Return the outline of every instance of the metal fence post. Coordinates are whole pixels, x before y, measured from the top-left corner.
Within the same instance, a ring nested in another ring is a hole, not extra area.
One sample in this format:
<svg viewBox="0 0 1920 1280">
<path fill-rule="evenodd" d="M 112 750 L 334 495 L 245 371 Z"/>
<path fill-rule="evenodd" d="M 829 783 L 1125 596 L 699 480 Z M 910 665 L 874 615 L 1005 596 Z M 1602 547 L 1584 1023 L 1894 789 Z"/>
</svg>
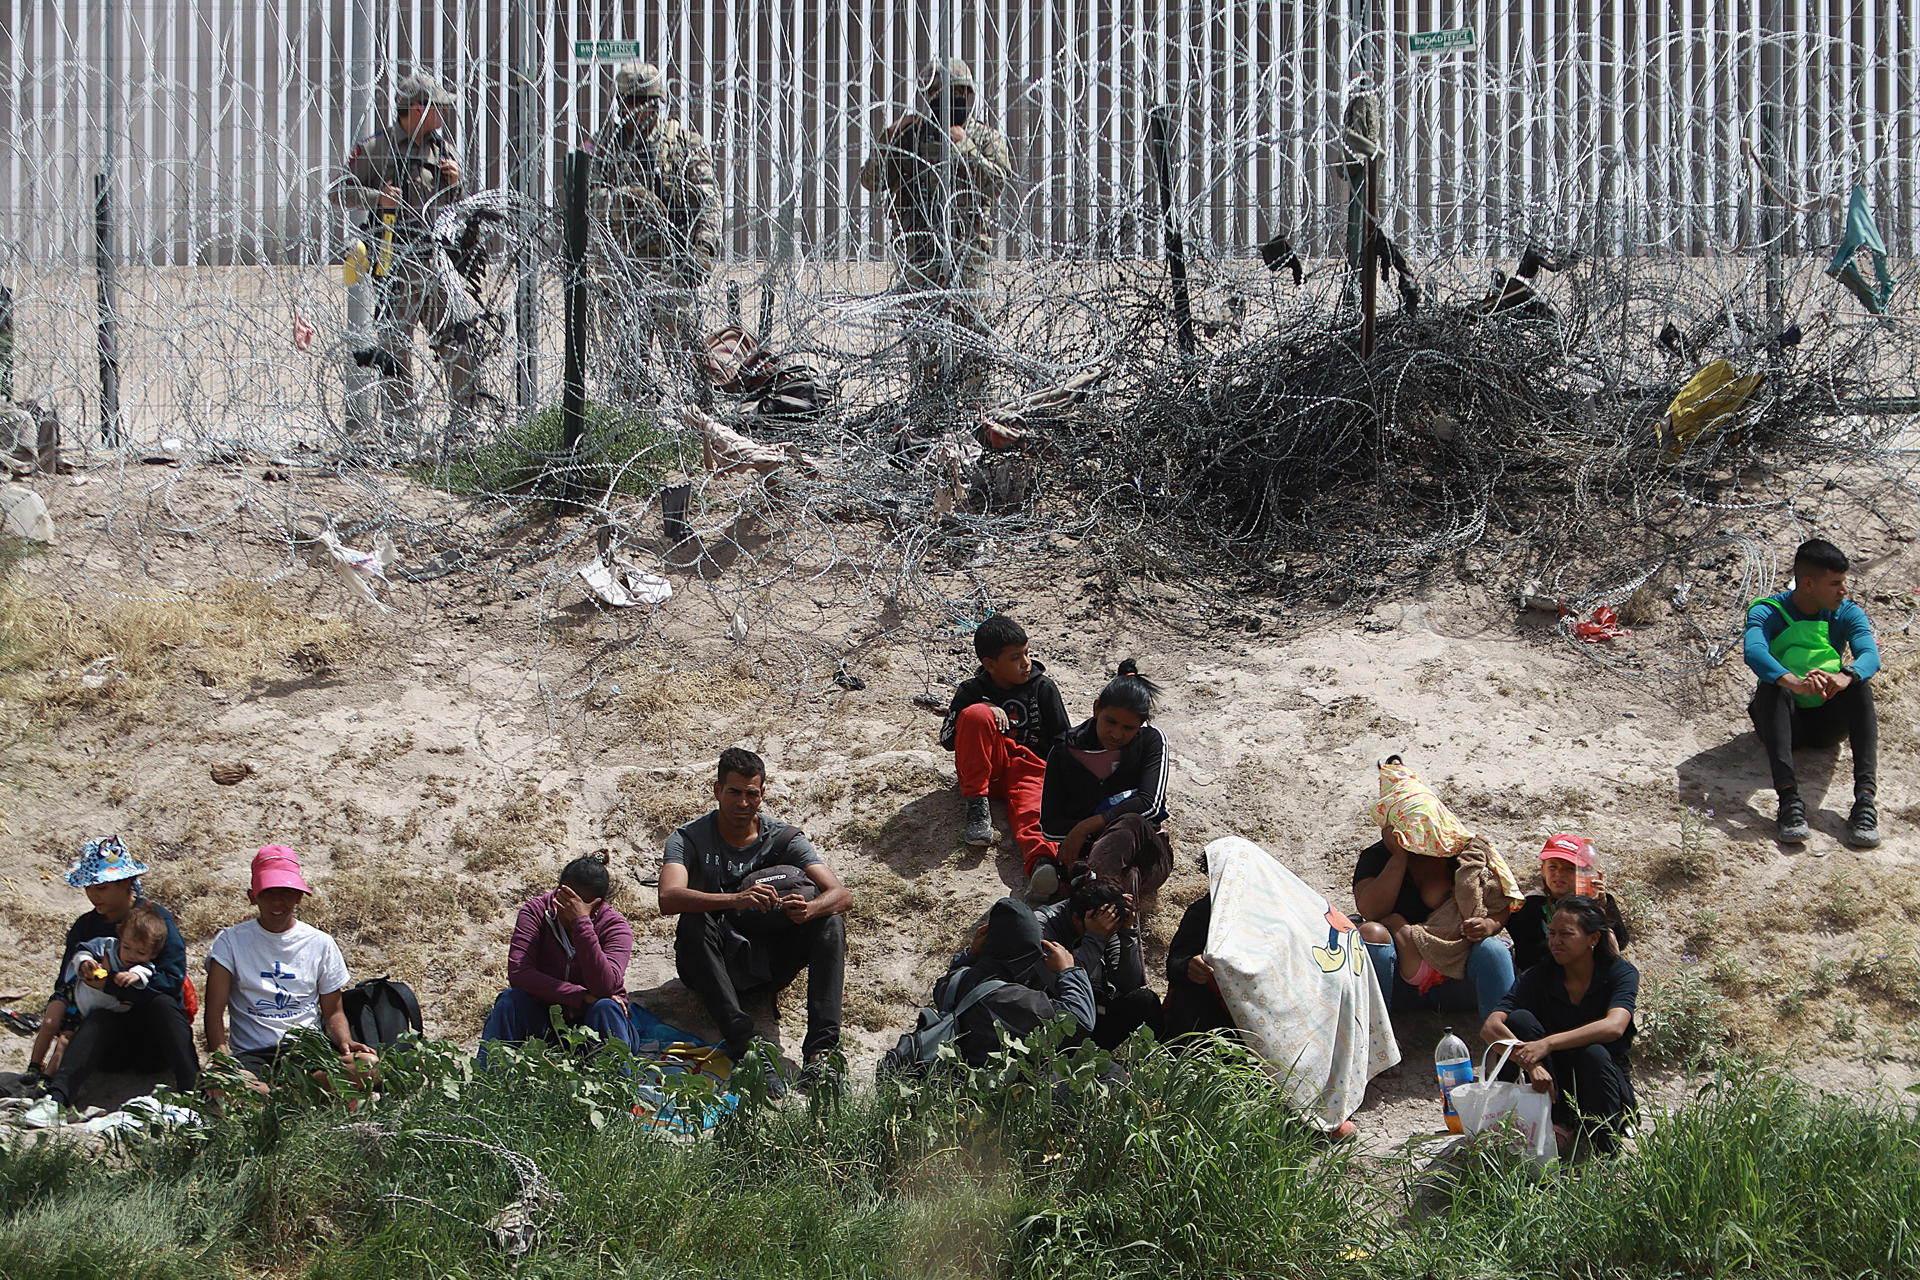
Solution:
<svg viewBox="0 0 1920 1280">
<path fill-rule="evenodd" d="M 563 455 L 559 492 L 561 502 L 578 503 L 580 495 L 579 446 L 585 432 L 586 391 L 584 366 L 586 353 L 589 293 L 585 265 L 588 236 L 588 154 L 578 150 L 569 153 L 566 160 L 565 247 L 566 251 L 564 377 L 561 418 Z"/>
<path fill-rule="evenodd" d="M 1194 349 L 1194 329 L 1188 290 L 1184 244 L 1175 213 L 1169 152 L 1167 118 L 1173 108 L 1163 103 L 1148 109 L 1149 143 L 1161 208 L 1164 244 L 1173 294 L 1173 310 L 1177 341 L 1183 353 L 1191 354 Z"/>
<path fill-rule="evenodd" d="M 532 221 L 541 196 L 541 168 L 545 153 L 536 124 L 536 34 L 531 0 L 513 0 L 512 43 L 509 55 L 512 92 L 509 104 L 510 183 L 525 201 L 517 236 L 516 259 L 518 274 L 515 302 L 516 367 L 516 401 L 523 420 L 538 409 L 539 312 L 538 299 L 538 272 L 532 244 Z"/>
<path fill-rule="evenodd" d="M 1781 185 L 1784 179 L 1781 162 L 1782 86 L 1782 24 L 1781 0 L 1762 0 L 1760 22 L 1760 153 L 1764 178 L 1760 195 L 1761 225 L 1765 259 L 1765 294 L 1771 334 L 1779 334 L 1785 327 L 1784 270 L 1783 265 L 1784 211 L 1781 207 Z"/>
</svg>

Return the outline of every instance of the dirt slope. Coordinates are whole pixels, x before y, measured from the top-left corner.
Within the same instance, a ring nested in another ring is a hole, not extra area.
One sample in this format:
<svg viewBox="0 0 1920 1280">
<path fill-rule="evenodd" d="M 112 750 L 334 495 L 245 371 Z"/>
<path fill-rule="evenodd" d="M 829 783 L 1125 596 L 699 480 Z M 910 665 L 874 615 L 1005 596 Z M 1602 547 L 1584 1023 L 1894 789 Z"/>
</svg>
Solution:
<svg viewBox="0 0 1920 1280">
<path fill-rule="evenodd" d="M 392 973 L 417 985 L 433 1032 L 470 1041 L 504 976 L 505 940 L 517 905 L 576 853 L 608 847 L 638 940 L 629 983 L 666 1017 L 704 1028 L 672 975 L 669 922 L 657 917 L 648 887 L 666 832 L 708 808 L 711 760 L 730 743 L 754 746 L 771 764 L 769 810 L 804 825 L 855 890 L 847 1012 L 849 1054 L 861 1072 L 904 1025 L 972 919 L 1019 880 L 1011 845 L 980 851 L 961 845 L 953 768 L 915 694 L 945 695 L 973 666 L 967 635 L 934 620 L 849 618 L 861 691 L 795 692 L 775 638 L 725 636 L 710 599 L 686 585 L 650 624 L 657 639 L 587 607 L 551 564 L 396 587 L 391 615 L 360 604 L 334 575 L 237 532 L 214 562 L 191 555 L 193 603 L 165 603 L 166 567 L 138 563 L 104 512 L 123 512 L 155 483 L 140 469 L 45 488 L 65 540 L 25 566 L 5 614 L 13 661 L 0 874 L 0 988 L 37 1008 L 65 925 L 86 904 L 58 878 L 83 837 L 117 830 L 156 870 L 149 887 L 179 915 L 196 968 L 217 928 L 245 916 L 245 864 L 262 842 L 294 845 L 319 891 L 307 916 L 338 935 L 356 974 Z M 1915 570 L 1904 541 L 1882 534 L 1857 577 L 1889 659 L 1881 690 L 1885 845 L 1865 854 L 1839 842 L 1848 796 L 1845 751 L 1807 760 L 1816 836 L 1803 851 L 1775 845 L 1762 762 L 1743 713 L 1749 679 L 1736 660 L 1687 687 L 1615 675 L 1557 640 L 1550 619 L 1458 587 L 1276 632 L 1180 635 L 1039 564 L 984 567 L 995 600 L 1024 622 L 1077 717 L 1117 658 L 1131 655 L 1168 689 L 1161 723 L 1173 746 L 1177 870 L 1149 917 L 1156 969 L 1181 909 L 1205 887 L 1194 860 L 1208 839 L 1231 833 L 1252 837 L 1343 906 L 1354 852 L 1367 843 L 1376 758 L 1400 750 L 1532 880 L 1532 853 L 1547 834 L 1569 828 L 1594 836 L 1637 931 L 1632 957 L 1663 986 L 1670 1013 L 1719 1022 L 1746 1048 L 1820 1040 L 1822 1080 L 1852 1088 L 1909 1082 L 1920 1055 L 1920 891 L 1915 891 L 1914 646 L 1903 624 Z M 1360 1122 L 1383 1144 L 1432 1128 L 1425 1072 L 1439 1020 L 1403 1019 L 1407 1077 L 1379 1083 Z M 169 509 L 218 513 L 226 500 L 219 473 L 169 477 Z M 300 502 L 316 510 L 351 502 L 343 485 L 294 474 Z M 779 1006 L 779 1042 L 797 1046 L 804 1011 L 797 989 Z M 234 787 L 209 779 L 215 762 L 246 761 L 255 773 Z M 265 592 L 245 584 L 263 558 L 281 565 Z M 1685 808 L 1714 811 L 1684 841 Z M 0 1066 L 18 1067 L 26 1042 L 8 1042 Z"/>
</svg>

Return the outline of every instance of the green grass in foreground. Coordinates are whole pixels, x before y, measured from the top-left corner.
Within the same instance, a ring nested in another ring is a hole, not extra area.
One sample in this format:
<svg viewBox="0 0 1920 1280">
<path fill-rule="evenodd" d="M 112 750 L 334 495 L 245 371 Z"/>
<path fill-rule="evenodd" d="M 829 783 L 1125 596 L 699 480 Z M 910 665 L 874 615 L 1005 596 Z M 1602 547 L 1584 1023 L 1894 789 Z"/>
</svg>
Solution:
<svg viewBox="0 0 1920 1280">
<path fill-rule="evenodd" d="M 1920 1122 L 1911 1106 L 1815 1098 L 1785 1079 L 1747 1072 L 1721 1076 L 1684 1110 L 1659 1118 L 1632 1155 L 1535 1178 L 1493 1154 L 1463 1171 L 1451 1211 L 1419 1222 L 1404 1215 L 1398 1184 L 1411 1174 L 1317 1144 L 1246 1053 L 1225 1045 L 1181 1059 L 1136 1045 L 1126 1087 L 1100 1083 L 1104 1054 L 1017 1051 L 990 1069 L 920 1088 L 867 1090 L 841 1105 L 743 1111 L 708 1141 L 688 1145 L 648 1135 L 624 1115 L 630 1084 L 605 1061 L 584 1064 L 534 1045 L 479 1074 L 450 1046 L 430 1044 L 392 1055 L 384 1100 L 361 1115 L 286 1089 L 266 1109 L 216 1120 L 198 1135 L 139 1144 L 107 1159 L 36 1144 L 0 1153 L 0 1276 L 37 1280 L 266 1275 L 348 1278 L 402 1276 L 1033 1277 L 1651 1277 L 1920 1275 Z M 480 1228 L 532 1187 L 539 1242 L 515 1261 Z"/>
<path fill-rule="evenodd" d="M 565 480 L 572 480 L 588 500 L 612 493 L 644 498 L 659 489 L 666 475 L 698 457 L 700 443 L 693 433 L 665 428 L 648 415 L 621 411 L 596 402 L 587 403 L 584 434 L 577 455 L 569 462 L 563 446 L 560 406 L 547 405 L 527 419 L 436 463 L 411 469 L 419 480 L 464 495 L 506 495 L 558 496 Z"/>
</svg>

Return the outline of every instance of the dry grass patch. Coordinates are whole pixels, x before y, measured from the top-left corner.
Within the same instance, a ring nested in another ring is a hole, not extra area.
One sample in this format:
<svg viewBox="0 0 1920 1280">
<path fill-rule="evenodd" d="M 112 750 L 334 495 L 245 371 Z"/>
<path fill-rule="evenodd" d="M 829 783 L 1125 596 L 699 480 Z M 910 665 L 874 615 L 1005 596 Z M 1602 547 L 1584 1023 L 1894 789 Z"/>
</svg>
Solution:
<svg viewBox="0 0 1920 1280">
<path fill-rule="evenodd" d="M 843 879 L 853 899 L 846 918 L 849 926 L 872 936 L 905 930 L 913 935 L 925 932 L 922 918 L 945 906 L 945 898 L 920 882 L 906 879 L 884 866 L 846 874 Z"/>
<path fill-rule="evenodd" d="M 1872 685 L 1878 709 L 1880 740 L 1883 755 L 1912 752 L 1920 747 L 1920 726 L 1915 715 L 1920 703 L 1920 650 L 1909 650 L 1886 658 L 1882 669 L 1873 679 Z"/>
<path fill-rule="evenodd" d="M 605 709 L 630 727 L 632 742 L 659 745 L 679 744 L 690 739 L 704 741 L 703 731 L 718 722 L 743 724 L 745 708 L 766 703 L 775 692 L 746 665 L 693 669 L 674 667 L 663 671 L 649 657 L 630 652 L 601 677 L 600 687 L 610 692 L 617 685 L 621 693 L 610 697 Z M 754 736 L 743 729 L 730 736 L 748 741 Z"/>
<path fill-rule="evenodd" d="M 463 855 L 465 870 L 497 876 L 503 883 L 516 876 L 521 884 L 539 878 L 534 872 L 571 846 L 566 815 L 571 806 L 570 798 L 560 793 L 544 793 L 530 783 L 494 809 L 471 810 L 454 824 L 449 843 L 454 853 Z"/>
<path fill-rule="evenodd" d="M 879 1031 L 897 1027 L 904 1030 L 912 1020 L 911 1013 L 903 1019 L 900 1009 L 917 1005 L 922 997 L 897 981 L 885 980 L 877 983 L 849 987 L 843 999 L 843 1017 L 846 1022 L 868 1031 Z"/>
<path fill-rule="evenodd" d="M 219 873 L 203 863 L 172 861 L 153 863 L 156 869 L 144 878 L 151 899 L 165 906 L 174 916 L 184 940 L 191 947 L 207 944 L 219 930 L 252 914 L 252 908 L 246 898 L 246 873 Z"/>
<path fill-rule="evenodd" d="M 282 609 L 255 584 L 230 580 L 203 597 L 131 601 L 98 594 L 31 594 L 17 580 L 5 586 L 0 608 L 0 647 L 10 651 L 16 676 L 3 691 L 6 699 L 37 711 L 125 710 L 141 706 L 167 685 L 190 681 L 207 686 L 237 686 L 330 666 L 354 653 L 365 642 L 360 628 L 345 619 L 318 617 Z"/>
<path fill-rule="evenodd" d="M 711 793 L 702 785 L 712 777 L 703 771 L 698 777 L 655 779 L 638 769 L 625 771 L 616 781 L 614 799 L 601 816 L 600 829 L 608 838 L 623 839 L 640 848 L 659 848 L 674 829 L 702 815 L 712 807 Z"/>
</svg>

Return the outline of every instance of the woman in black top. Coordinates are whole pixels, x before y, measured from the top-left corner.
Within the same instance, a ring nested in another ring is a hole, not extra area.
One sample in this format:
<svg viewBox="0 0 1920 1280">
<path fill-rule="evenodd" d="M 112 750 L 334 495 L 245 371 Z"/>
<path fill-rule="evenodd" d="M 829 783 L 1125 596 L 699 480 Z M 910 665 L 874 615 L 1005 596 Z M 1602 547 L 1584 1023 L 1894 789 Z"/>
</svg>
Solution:
<svg viewBox="0 0 1920 1280">
<path fill-rule="evenodd" d="M 1490 1044 L 1519 1039 L 1511 1059 L 1537 1091 L 1554 1093 L 1554 1121 L 1564 1154 L 1578 1137 L 1590 1137 L 1596 1149 L 1608 1153 L 1636 1104 L 1628 1070 L 1639 979 L 1637 968 L 1619 956 L 1603 911 L 1590 897 L 1574 896 L 1559 902 L 1546 934 L 1550 958 L 1524 972 L 1482 1027 L 1482 1039 Z"/>
<path fill-rule="evenodd" d="M 1058 859 L 1035 862 L 1029 890 L 1038 902 L 1054 898 L 1081 866 L 1138 901 L 1166 881 L 1172 866 L 1172 848 L 1161 827 L 1167 815 L 1166 799 L 1171 752 L 1161 731 L 1151 723 L 1159 687 L 1138 673 L 1135 663 L 1128 658 L 1095 699 L 1093 717 L 1075 727 L 1049 755 L 1042 793 L 1040 823 L 1044 836 L 1058 844 Z"/>
<path fill-rule="evenodd" d="M 171 1072 L 176 1088 L 188 1092 L 198 1083 L 199 1063 L 185 1006 L 186 962 L 184 942 L 169 911 L 146 898 L 140 878 L 149 868 L 131 856 L 118 835 L 87 840 L 65 883 L 84 891 L 92 907 L 68 928 L 55 977 L 55 990 L 44 1008 L 40 1029 L 30 1052 L 30 1071 L 41 1079 L 49 1099 L 48 1123 L 59 1116 L 59 1108 L 72 1104 L 84 1082 L 97 1070 L 122 1071 L 161 1067 Z M 63 986 L 67 965 L 82 944 L 114 936 L 136 904 L 152 904 L 166 925 L 166 937 L 145 985 L 116 987 L 115 994 L 130 1006 L 124 1012 L 78 1017 L 72 993 Z M 61 1032 L 72 1032 L 55 1069 L 49 1061 Z"/>
<path fill-rule="evenodd" d="M 1167 1039 L 1190 1034 L 1233 1029 L 1232 1020 L 1215 982 L 1214 969 L 1204 955 L 1210 929 L 1211 894 L 1204 895 L 1188 907 L 1169 946 L 1167 966 L 1168 990 L 1165 1012 L 1165 1034 Z"/>
</svg>

